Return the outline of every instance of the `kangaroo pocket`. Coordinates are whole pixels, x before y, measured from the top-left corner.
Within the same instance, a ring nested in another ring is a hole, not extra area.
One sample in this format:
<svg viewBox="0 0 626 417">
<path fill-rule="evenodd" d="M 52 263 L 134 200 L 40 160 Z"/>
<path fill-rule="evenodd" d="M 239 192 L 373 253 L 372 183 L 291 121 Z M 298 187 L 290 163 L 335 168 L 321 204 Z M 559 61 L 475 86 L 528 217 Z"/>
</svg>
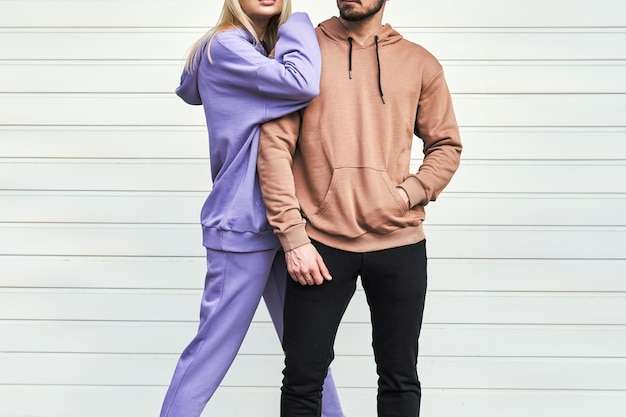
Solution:
<svg viewBox="0 0 626 417">
<path fill-rule="evenodd" d="M 401 198 L 396 187 L 385 171 L 368 168 L 339 168 L 334 170 L 329 188 L 318 209 L 308 220 L 314 228 L 332 235 L 337 235 L 349 238 L 356 238 L 367 233 L 387 234 L 400 228 L 419 224 L 423 218 L 418 212 L 408 210 L 405 203 Z"/>
</svg>

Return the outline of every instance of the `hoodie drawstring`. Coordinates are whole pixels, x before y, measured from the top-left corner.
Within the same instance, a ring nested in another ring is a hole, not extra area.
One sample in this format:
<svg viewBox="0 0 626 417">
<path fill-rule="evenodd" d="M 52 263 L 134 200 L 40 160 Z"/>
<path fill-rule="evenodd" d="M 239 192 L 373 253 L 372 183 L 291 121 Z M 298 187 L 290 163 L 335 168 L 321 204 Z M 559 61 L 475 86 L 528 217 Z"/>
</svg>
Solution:
<svg viewBox="0 0 626 417">
<path fill-rule="evenodd" d="M 387 104 L 385 102 L 384 95 L 382 87 L 381 72 L 380 60 L 379 51 L 379 36 L 374 36 L 375 43 L 376 59 L 377 63 L 378 77 L 378 87 L 380 96 L 383 104 Z M 353 43 L 353 38 L 348 36 L 349 48 L 349 78 L 352 79 L 352 65 Z"/>
<path fill-rule="evenodd" d="M 353 39 L 352 37 L 348 37 L 349 47 L 349 78 L 352 79 L 352 59 L 353 43 Z"/>
<path fill-rule="evenodd" d="M 381 74 L 380 58 L 379 53 L 379 37 L 375 36 L 376 56 L 378 71 L 378 85 L 379 91 L 383 104 L 385 104 L 384 94 L 382 89 Z"/>
</svg>

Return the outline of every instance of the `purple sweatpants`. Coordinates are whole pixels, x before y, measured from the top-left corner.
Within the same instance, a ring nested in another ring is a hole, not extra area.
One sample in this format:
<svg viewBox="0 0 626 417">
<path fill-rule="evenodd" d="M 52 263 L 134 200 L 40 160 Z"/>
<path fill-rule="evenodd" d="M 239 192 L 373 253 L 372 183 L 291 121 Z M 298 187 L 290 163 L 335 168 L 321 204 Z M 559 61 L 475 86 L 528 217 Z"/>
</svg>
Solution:
<svg viewBox="0 0 626 417">
<path fill-rule="evenodd" d="M 207 403 L 218 387 L 235 358 L 253 318 L 261 297 L 263 297 L 279 337 L 282 341 L 284 296 L 287 274 L 283 255 L 275 250 L 247 253 L 224 252 L 207 249 L 207 271 L 201 307 L 199 328 L 197 334 L 183 352 L 176 367 L 172 380 L 165 397 L 160 417 L 199 417 Z M 322 417 L 344 417 L 331 373 L 330 371 L 324 383 L 322 413 Z"/>
</svg>

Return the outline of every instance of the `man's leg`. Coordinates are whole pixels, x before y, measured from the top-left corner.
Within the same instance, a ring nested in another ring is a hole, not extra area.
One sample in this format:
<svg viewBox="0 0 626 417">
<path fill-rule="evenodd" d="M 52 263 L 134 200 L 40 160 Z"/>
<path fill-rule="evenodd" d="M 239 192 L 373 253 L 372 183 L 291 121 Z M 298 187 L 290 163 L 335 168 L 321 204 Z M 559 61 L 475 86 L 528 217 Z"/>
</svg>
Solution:
<svg viewBox="0 0 626 417">
<path fill-rule="evenodd" d="M 373 332 L 373 344 L 379 378 L 378 397 L 378 417 L 419 417 L 421 390 L 416 368 L 418 351 L 418 339 L 421 328 L 427 281 L 425 240 L 416 244 L 365 254 L 361 273 L 363 285 L 371 312 Z"/>
<path fill-rule="evenodd" d="M 303 286 L 291 279 L 287 281 L 284 315 L 284 328 L 283 345 L 286 356 L 281 401 L 281 417 L 321 417 L 322 387 L 329 366 L 334 356 L 333 346 L 338 326 L 351 298 L 355 291 L 361 255 L 337 250 L 313 242 L 319 252 L 333 277 L 332 281 L 325 281 L 322 285 Z"/>
<path fill-rule="evenodd" d="M 279 251 L 275 258 L 263 296 L 267 308 L 279 338 L 282 342 L 283 332 L 283 315 L 286 285 L 288 277 L 283 250 Z M 344 417 L 340 401 L 330 369 L 324 381 L 322 405 L 322 417 Z"/>
</svg>

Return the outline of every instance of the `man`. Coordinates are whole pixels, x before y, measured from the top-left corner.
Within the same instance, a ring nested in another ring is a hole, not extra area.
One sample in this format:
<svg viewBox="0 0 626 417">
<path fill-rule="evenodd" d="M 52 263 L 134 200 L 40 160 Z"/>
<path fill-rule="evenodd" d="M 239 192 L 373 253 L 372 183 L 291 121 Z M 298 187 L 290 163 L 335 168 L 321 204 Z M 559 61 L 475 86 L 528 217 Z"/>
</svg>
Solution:
<svg viewBox="0 0 626 417">
<path fill-rule="evenodd" d="M 268 217 L 284 248 L 290 279 L 287 285 L 283 346 L 286 354 L 281 403 L 281 417 L 320 417 L 322 384 L 333 355 L 333 345 L 338 326 L 355 289 L 359 275 L 371 310 L 373 344 L 378 376 L 378 417 L 413 417 L 419 415 L 421 392 L 416 366 L 426 287 L 426 253 L 423 226 L 425 204 L 435 200 L 449 182 L 459 165 L 461 144 L 449 92 L 439 62 L 423 48 L 406 40 L 382 20 L 386 0 L 336 0 L 341 14 L 320 24 L 317 30 L 323 61 L 320 95 L 303 111 L 265 124 L 261 132 L 258 169 Z M 410 173 L 411 146 L 415 135 L 423 141 L 424 158 L 417 173 Z"/>
</svg>

